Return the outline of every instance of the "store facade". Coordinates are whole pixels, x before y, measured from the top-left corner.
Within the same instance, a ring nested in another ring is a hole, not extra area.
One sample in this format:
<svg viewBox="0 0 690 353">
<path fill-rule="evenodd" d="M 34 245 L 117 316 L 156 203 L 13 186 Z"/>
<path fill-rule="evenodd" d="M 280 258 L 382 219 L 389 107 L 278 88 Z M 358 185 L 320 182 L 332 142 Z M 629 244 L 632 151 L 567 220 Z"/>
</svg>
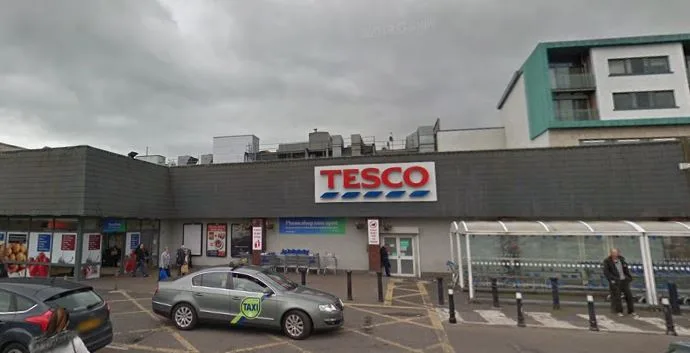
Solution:
<svg viewBox="0 0 690 353">
<path fill-rule="evenodd" d="M 21 259 L 35 258 L 45 251 L 50 233 L 50 263 L 64 257 L 62 244 L 75 251 L 73 263 L 55 265 L 71 265 L 80 274 L 95 256 L 96 235 L 100 236 L 100 265 L 112 264 L 105 250 L 120 247 L 122 261 L 137 241 L 144 241 L 155 259 L 165 246 L 173 251 L 183 243 L 193 251 L 195 266 L 221 265 L 243 257 L 260 264 L 261 254 L 306 251 L 337 262 L 338 269 L 378 271 L 380 245 L 391 247 L 394 274 L 415 276 L 447 270 L 449 225 L 454 221 L 539 220 L 639 221 L 690 220 L 690 176 L 677 165 L 689 161 L 687 141 L 646 144 L 545 149 L 436 153 L 189 166 L 170 168 L 143 162 L 86 146 L 0 153 L 0 234 L 14 242 L 25 241 L 27 250 Z M 487 242 L 487 247 L 495 247 L 497 243 Z"/>
</svg>

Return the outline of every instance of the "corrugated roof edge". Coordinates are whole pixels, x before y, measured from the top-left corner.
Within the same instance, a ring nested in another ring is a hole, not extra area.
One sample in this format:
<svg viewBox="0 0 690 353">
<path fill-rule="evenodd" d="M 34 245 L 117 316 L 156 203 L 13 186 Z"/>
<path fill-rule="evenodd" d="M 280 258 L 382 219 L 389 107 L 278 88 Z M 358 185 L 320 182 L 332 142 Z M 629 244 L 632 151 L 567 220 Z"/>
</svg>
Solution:
<svg viewBox="0 0 690 353">
<path fill-rule="evenodd" d="M 90 150 L 95 151 L 99 153 L 111 155 L 116 157 L 135 161 L 138 163 L 144 163 L 148 165 L 152 165 L 163 168 L 169 168 L 164 165 L 160 165 L 141 160 L 135 159 L 130 158 L 130 157 L 113 152 L 87 145 L 76 145 L 74 146 L 70 146 L 49 148 L 29 149 L 20 150 L 14 151 L 3 152 L 3 154 L 20 154 L 39 153 L 47 151 L 62 150 L 77 150 L 82 149 L 87 151 Z"/>
</svg>

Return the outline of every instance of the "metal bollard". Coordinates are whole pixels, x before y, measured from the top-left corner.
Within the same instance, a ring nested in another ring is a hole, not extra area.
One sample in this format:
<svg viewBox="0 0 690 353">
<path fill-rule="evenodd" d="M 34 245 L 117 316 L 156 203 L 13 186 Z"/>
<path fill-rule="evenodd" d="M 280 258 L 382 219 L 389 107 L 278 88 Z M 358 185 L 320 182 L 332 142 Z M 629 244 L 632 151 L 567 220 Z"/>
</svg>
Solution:
<svg viewBox="0 0 690 353">
<path fill-rule="evenodd" d="M 383 287 L 382 278 L 382 274 L 381 272 L 377 272 L 377 280 L 378 296 L 378 300 L 379 302 L 383 302 L 384 300 Z"/>
<path fill-rule="evenodd" d="M 301 280 L 301 285 L 306 286 L 306 275 L 307 269 L 305 268 L 300 268 Z"/>
<path fill-rule="evenodd" d="M 552 291 L 553 309 L 555 310 L 559 310 L 560 308 L 559 288 L 558 285 L 558 278 L 554 277 L 551 280 Z"/>
<path fill-rule="evenodd" d="M 437 285 L 438 297 L 439 305 L 442 306 L 444 305 L 443 277 L 437 277 Z"/>
<path fill-rule="evenodd" d="M 666 335 L 670 335 L 677 336 L 670 307 L 668 298 L 662 298 L 661 301 L 663 307 L 663 311 L 665 320 L 666 328 Z"/>
<path fill-rule="evenodd" d="M 672 282 L 668 282 L 667 285 L 668 290 L 669 294 L 669 298 L 671 313 L 674 315 L 681 315 L 681 314 L 678 291 L 677 284 Z"/>
<path fill-rule="evenodd" d="M 449 323 L 454 324 L 458 323 L 457 322 L 455 311 L 454 294 L 453 288 L 449 288 L 448 290 L 448 294 L 449 314 Z"/>
<path fill-rule="evenodd" d="M 520 292 L 516 292 L 516 296 L 517 316 L 517 326 L 520 327 L 526 327 L 525 322 L 525 320 L 523 310 L 522 295 Z"/>
<path fill-rule="evenodd" d="M 595 313 L 594 300 L 592 295 L 587 295 L 588 308 L 589 318 L 589 330 L 592 331 L 599 331 L 596 315 Z"/>
<path fill-rule="evenodd" d="M 493 307 L 500 307 L 498 293 L 497 279 L 495 278 L 491 278 L 491 288 L 493 303 Z"/>
<path fill-rule="evenodd" d="M 347 272 L 347 299 L 348 301 L 352 301 L 353 300 L 352 289 L 352 272 L 353 271 L 349 270 Z"/>
</svg>

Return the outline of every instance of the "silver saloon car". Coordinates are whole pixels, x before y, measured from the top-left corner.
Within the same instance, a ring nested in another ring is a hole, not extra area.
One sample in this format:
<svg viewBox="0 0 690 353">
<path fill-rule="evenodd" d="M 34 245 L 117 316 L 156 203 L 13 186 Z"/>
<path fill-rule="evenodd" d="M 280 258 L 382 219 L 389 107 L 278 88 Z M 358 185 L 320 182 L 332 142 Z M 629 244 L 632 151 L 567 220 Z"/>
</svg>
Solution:
<svg viewBox="0 0 690 353">
<path fill-rule="evenodd" d="M 231 267 L 227 266 L 204 269 L 175 280 L 159 282 L 157 290 L 152 299 L 152 307 L 153 311 L 172 320 L 178 329 L 189 330 L 202 321 L 228 322 L 233 326 L 249 326 L 281 329 L 284 334 L 293 339 L 305 339 L 315 330 L 339 329 L 344 323 L 343 304 L 339 298 L 328 293 L 297 284 L 281 274 L 265 268 L 254 266 L 245 266 Z"/>
</svg>

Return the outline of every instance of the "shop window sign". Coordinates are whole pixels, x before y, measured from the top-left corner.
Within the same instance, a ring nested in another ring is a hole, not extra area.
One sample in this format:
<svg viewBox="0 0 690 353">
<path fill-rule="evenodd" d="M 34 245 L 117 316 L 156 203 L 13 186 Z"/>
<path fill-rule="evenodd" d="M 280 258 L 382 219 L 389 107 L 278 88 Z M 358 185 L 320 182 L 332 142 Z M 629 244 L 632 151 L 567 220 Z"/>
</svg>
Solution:
<svg viewBox="0 0 690 353">
<path fill-rule="evenodd" d="M 307 217 L 302 217 L 298 218 L 279 218 L 279 232 L 282 234 L 288 234 L 317 235 L 340 235 L 346 233 L 346 219 L 344 218 Z"/>
<path fill-rule="evenodd" d="M 124 220 L 112 219 L 105 219 L 103 222 L 102 227 L 102 231 L 105 233 L 120 233 L 125 232 L 125 224 Z"/>
</svg>

